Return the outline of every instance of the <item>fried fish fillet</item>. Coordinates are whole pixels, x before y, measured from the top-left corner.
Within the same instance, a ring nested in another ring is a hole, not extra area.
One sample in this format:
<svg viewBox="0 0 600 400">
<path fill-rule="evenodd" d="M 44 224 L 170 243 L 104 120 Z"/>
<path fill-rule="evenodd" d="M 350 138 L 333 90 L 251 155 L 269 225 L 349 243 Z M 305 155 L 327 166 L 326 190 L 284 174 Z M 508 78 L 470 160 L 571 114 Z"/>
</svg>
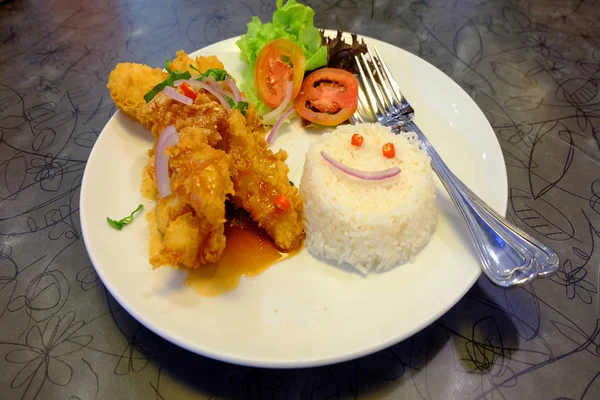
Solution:
<svg viewBox="0 0 600 400">
<path fill-rule="evenodd" d="M 267 144 L 264 138 L 264 132 L 260 127 L 260 120 L 254 107 L 249 107 L 245 118 L 238 110 L 232 110 L 229 119 L 229 130 L 225 137 L 227 144 L 226 148 L 231 160 L 233 185 L 235 190 L 234 203 L 249 212 L 254 220 L 269 234 L 279 248 L 285 251 L 292 251 L 300 247 L 305 235 L 302 219 L 303 205 L 297 188 L 291 186 L 288 177 L 289 169 L 285 162 L 288 154 L 282 150 L 276 153 L 267 148 Z M 277 208 L 275 198 L 282 195 L 290 201 L 290 207 L 283 212 Z"/>
<path fill-rule="evenodd" d="M 201 56 L 194 58 L 189 57 L 183 50 L 179 50 L 176 54 L 176 58 L 171 62 L 169 66 L 172 71 L 177 71 L 182 72 L 189 71 L 192 76 L 198 75 L 198 72 L 188 66 L 191 65 L 203 73 L 210 69 L 219 69 L 224 70 L 224 66 L 220 60 L 215 56 Z"/>
<path fill-rule="evenodd" d="M 205 93 L 198 93 L 194 103 L 190 105 L 186 105 L 172 99 L 163 93 L 158 93 L 151 102 L 144 104 L 138 114 L 139 120 L 146 128 L 150 129 L 156 140 L 157 140 L 164 128 L 170 125 L 175 125 L 178 132 L 187 127 L 194 127 L 202 130 L 207 138 L 209 146 L 217 147 L 222 138 L 221 132 L 226 131 L 228 125 L 227 120 L 227 110 L 214 98 Z"/>
<path fill-rule="evenodd" d="M 160 68 L 152 68 L 146 65 L 131 63 L 118 63 L 110 73 L 107 87 L 110 91 L 112 98 L 119 110 L 129 117 L 139 121 L 139 114 L 146 103 L 143 96 L 150 91 L 155 86 L 164 80 L 169 75 Z"/>
<path fill-rule="evenodd" d="M 140 113 L 145 104 L 144 95 L 168 77 L 168 73 L 164 70 L 160 68 L 152 68 L 146 65 L 134 63 L 118 63 L 110 73 L 107 86 L 111 94 L 113 100 L 121 112 L 129 117 L 141 122 L 140 117 Z M 223 64 L 214 56 L 205 57 L 201 56 L 194 58 L 189 57 L 183 50 L 179 50 L 176 54 L 176 58 L 171 62 L 170 67 L 172 71 L 177 70 L 181 72 L 189 71 L 193 77 L 199 73 L 188 66 L 191 65 L 203 73 L 210 69 L 223 69 Z"/>
<path fill-rule="evenodd" d="M 178 145 L 169 148 L 170 160 L 172 195 L 158 201 L 156 212 L 156 224 L 163 237 L 160 250 L 151 259 L 153 265 L 180 264 L 195 268 L 202 264 L 218 260 L 225 244 L 223 229 L 225 218 L 225 200 L 232 194 L 234 204 L 247 210 L 256 222 L 271 236 L 278 247 L 285 251 L 292 251 L 300 246 L 305 236 L 302 221 L 302 203 L 297 189 L 291 186 L 287 176 L 289 170 L 285 162 L 288 154 L 283 150 L 275 154 L 267 148 L 261 119 L 253 105 L 249 106 L 245 116 L 235 109 L 229 112 L 213 95 L 201 90 L 191 106 L 180 103 L 160 92 L 147 104 L 143 96 L 167 77 L 167 72 L 139 64 L 121 63 L 111 72 L 108 85 L 113 99 L 121 111 L 135 119 L 152 132 L 156 143 L 162 131 L 173 124 L 181 136 Z M 189 71 L 193 75 L 198 74 L 189 64 L 203 72 L 209 69 L 223 69 L 223 64 L 215 57 L 198 57 L 193 59 L 180 50 L 169 66 L 172 70 Z M 157 199 L 153 149 L 149 154 L 149 163 L 144 172 L 142 191 L 147 198 Z M 275 207 L 276 196 L 284 196 L 291 203 L 285 212 Z"/>
<path fill-rule="evenodd" d="M 156 211 L 156 224 L 159 231 L 163 234 L 162 247 L 150 261 L 155 267 L 166 264 L 181 265 L 191 268 L 197 268 L 201 265 L 218 261 L 225 247 L 224 223 L 226 222 L 225 213 L 225 203 L 228 196 L 233 194 L 233 185 L 230 175 L 230 160 L 227 154 L 210 146 L 204 131 L 197 127 L 185 127 L 180 131 L 178 144 L 167 149 L 170 159 L 169 165 L 171 172 L 170 178 L 172 194 L 158 200 Z"/>
<path fill-rule="evenodd" d="M 222 137 L 220 132 L 225 131 L 228 126 L 226 110 L 219 103 L 212 100 L 205 94 L 199 93 L 194 104 L 190 105 L 185 105 L 173 100 L 164 94 L 159 92 L 152 101 L 142 107 L 142 111 L 138 113 L 139 118 L 152 132 L 155 137 L 155 145 L 163 129 L 172 124 L 179 133 L 186 128 L 194 128 L 194 132 L 200 133 L 204 136 L 201 140 L 216 148 L 222 145 L 221 141 Z M 141 191 L 144 196 L 150 200 L 157 200 L 157 192 L 155 180 L 154 148 L 148 152 L 149 159 L 147 165 L 143 172 L 143 177 Z"/>
</svg>

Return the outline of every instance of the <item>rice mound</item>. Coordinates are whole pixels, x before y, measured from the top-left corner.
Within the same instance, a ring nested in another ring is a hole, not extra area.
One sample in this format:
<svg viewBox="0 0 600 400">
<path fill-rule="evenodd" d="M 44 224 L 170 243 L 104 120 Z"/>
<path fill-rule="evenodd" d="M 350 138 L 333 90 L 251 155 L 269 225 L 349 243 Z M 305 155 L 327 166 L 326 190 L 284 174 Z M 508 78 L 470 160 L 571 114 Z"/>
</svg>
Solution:
<svg viewBox="0 0 600 400">
<path fill-rule="evenodd" d="M 303 199 L 307 249 L 315 256 L 336 261 L 340 265 L 347 262 L 365 275 L 371 270 L 382 271 L 410 260 L 428 243 L 437 225 L 436 197 L 430 159 L 414 132 L 394 135 L 390 129 L 376 123 L 361 124 L 340 126 L 332 132 L 325 134 L 308 148 L 300 188 Z M 366 171 L 384 170 L 396 166 L 402 168 L 399 175 L 379 181 L 367 181 L 348 175 L 329 164 L 321 155 L 321 150 L 348 167 Z M 382 146 L 389 142 L 394 143 L 397 157 L 389 159 L 382 155 Z M 359 148 L 351 145 L 351 137 L 355 132 L 364 136 L 364 144 Z"/>
</svg>

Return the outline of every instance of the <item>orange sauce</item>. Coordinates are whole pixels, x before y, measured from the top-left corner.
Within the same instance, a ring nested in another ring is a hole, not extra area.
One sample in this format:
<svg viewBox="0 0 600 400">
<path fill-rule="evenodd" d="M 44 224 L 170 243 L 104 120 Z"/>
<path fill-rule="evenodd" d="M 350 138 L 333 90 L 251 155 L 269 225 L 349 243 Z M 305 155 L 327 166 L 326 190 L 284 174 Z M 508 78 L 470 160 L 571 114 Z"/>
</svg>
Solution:
<svg viewBox="0 0 600 400">
<path fill-rule="evenodd" d="M 220 260 L 215 263 L 202 266 L 189 272 L 185 282 L 186 286 L 192 287 L 197 293 L 203 296 L 215 296 L 227 293 L 237 288 L 242 276 L 256 276 L 272 265 L 296 253 L 283 253 L 278 250 L 269 236 L 245 213 L 237 213 L 229 218 L 225 226 L 226 245 Z"/>
</svg>

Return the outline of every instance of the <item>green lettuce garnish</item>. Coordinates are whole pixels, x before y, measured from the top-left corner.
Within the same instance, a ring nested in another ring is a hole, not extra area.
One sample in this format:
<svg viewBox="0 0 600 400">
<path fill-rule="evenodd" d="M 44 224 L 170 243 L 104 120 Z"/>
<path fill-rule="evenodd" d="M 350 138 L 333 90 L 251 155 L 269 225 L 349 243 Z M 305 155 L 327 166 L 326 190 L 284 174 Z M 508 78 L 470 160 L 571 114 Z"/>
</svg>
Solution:
<svg viewBox="0 0 600 400">
<path fill-rule="evenodd" d="M 314 10 L 308 6 L 299 3 L 295 0 L 288 0 L 284 5 L 282 0 L 276 0 L 277 9 L 272 16 L 272 22 L 264 23 L 255 15 L 248 24 L 248 31 L 236 43 L 241 52 L 241 57 L 246 63 L 248 67 L 242 71 L 242 81 L 240 85 L 249 101 L 255 104 L 258 111 L 262 114 L 271 110 L 259 100 L 254 83 L 254 69 L 258 53 L 265 45 L 274 40 L 284 38 L 290 40 L 301 47 L 306 58 L 306 71 L 311 71 L 327 64 L 327 48 L 321 44 L 321 37 L 318 30 L 314 25 Z"/>
</svg>

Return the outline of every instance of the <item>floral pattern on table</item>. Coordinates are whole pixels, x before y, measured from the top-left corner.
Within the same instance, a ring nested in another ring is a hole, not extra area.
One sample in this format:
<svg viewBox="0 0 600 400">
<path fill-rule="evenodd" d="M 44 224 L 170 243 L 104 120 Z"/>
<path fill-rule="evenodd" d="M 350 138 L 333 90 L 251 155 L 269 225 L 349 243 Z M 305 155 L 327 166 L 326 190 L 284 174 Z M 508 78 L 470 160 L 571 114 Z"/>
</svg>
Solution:
<svg viewBox="0 0 600 400">
<path fill-rule="evenodd" d="M 492 285 L 483 276 L 459 303 L 429 327 L 391 348 L 342 364 L 309 369 L 271 370 L 231 365 L 192 354 L 159 338 L 126 313 L 104 288 L 86 253 L 79 220 L 79 189 L 88 156 L 105 123 L 117 111 L 106 88 L 108 74 L 117 62 L 126 61 L 160 65 L 180 48 L 191 51 L 243 32 L 252 15 L 268 20 L 276 4 L 271 0 L 98 0 L 17 0 L 0 2 L 0 372 L 0 390 L 5 399 L 190 399 L 195 398 L 282 399 L 387 398 L 428 399 L 600 399 L 600 321 L 598 288 L 600 272 L 600 3 L 596 0 L 451 0 L 306 0 L 315 10 L 317 26 L 350 31 L 384 40 L 416 54 L 446 73 L 478 103 L 498 136 L 509 171 L 508 219 L 557 250 L 562 261 L 557 275 L 518 289 L 504 290 Z"/>
</svg>

